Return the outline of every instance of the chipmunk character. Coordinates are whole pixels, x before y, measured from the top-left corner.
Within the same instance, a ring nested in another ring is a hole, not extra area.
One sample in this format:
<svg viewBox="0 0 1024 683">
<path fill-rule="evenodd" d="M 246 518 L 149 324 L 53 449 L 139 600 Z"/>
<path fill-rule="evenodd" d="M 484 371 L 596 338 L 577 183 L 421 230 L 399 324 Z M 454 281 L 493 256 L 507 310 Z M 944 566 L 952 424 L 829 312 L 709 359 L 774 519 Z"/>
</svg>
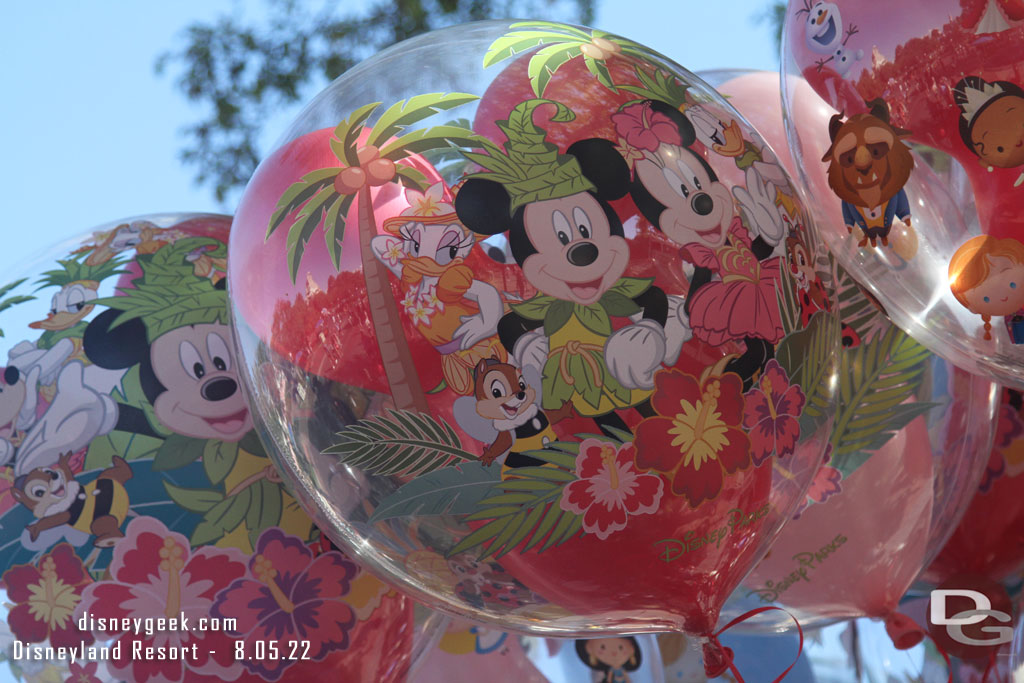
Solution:
<svg viewBox="0 0 1024 683">
<path fill-rule="evenodd" d="M 543 466 L 543 461 L 523 454 L 522 451 L 541 449 L 556 438 L 547 415 L 538 405 L 538 396 L 532 382 L 528 382 L 518 368 L 494 358 L 481 360 L 474 369 L 474 396 L 459 398 L 454 405 L 455 416 L 459 425 L 474 437 L 489 444 L 480 458 L 481 463 L 489 465 L 502 455 L 508 453 L 503 464 L 508 467 Z M 572 402 L 565 402 L 558 410 L 551 412 L 555 424 L 572 414 Z"/>
<path fill-rule="evenodd" d="M 32 540 L 36 541 L 42 531 L 66 525 L 94 536 L 94 545 L 101 548 L 113 546 L 124 535 L 120 528 L 129 511 L 129 499 L 123 483 L 132 478 L 132 470 L 126 461 L 118 456 L 112 456 L 112 466 L 101 472 L 95 480 L 83 485 L 76 480 L 70 465 L 71 452 L 60 455 L 57 467 L 41 467 L 17 478 L 11 492 L 17 501 L 29 509 L 38 520 L 27 527 Z"/>
</svg>

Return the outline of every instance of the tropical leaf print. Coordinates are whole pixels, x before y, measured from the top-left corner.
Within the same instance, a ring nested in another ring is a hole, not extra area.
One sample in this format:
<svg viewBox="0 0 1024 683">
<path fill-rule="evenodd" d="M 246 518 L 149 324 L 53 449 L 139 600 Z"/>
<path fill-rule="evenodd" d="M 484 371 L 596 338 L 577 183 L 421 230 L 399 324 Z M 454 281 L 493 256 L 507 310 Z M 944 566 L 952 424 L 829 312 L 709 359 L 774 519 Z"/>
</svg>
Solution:
<svg viewBox="0 0 1024 683">
<path fill-rule="evenodd" d="M 344 463 L 376 475 L 394 475 L 413 476 L 425 474 L 456 462 L 477 461 L 478 456 L 463 449 L 459 437 L 444 420 L 436 420 L 428 415 L 402 410 L 388 410 L 390 417 L 377 416 L 358 421 L 339 433 L 340 442 L 324 451 L 325 454 L 338 454 Z"/>
<path fill-rule="evenodd" d="M 841 363 L 839 373 L 840 407 L 833 434 L 833 458 L 839 467 L 843 457 L 863 451 L 866 459 L 867 454 L 880 448 L 897 432 L 918 416 L 925 413 L 938 404 L 919 401 L 909 402 L 924 379 L 930 355 L 927 350 L 895 326 L 890 326 L 886 331 L 869 342 L 841 354 Z"/>
<path fill-rule="evenodd" d="M 493 485 L 491 493 L 480 501 L 475 512 L 465 517 L 466 521 L 484 521 L 485 523 L 465 537 L 449 551 L 449 556 L 479 548 L 479 558 L 501 557 L 525 543 L 519 552 L 525 552 L 535 547 L 540 552 L 574 538 L 582 531 L 583 516 L 561 509 L 559 503 L 564 487 L 577 479 L 575 472 L 575 456 L 580 444 L 571 442 L 552 442 L 546 449 L 526 451 L 525 455 L 544 461 L 549 466 L 540 466 L 516 468 L 512 476 Z"/>
<path fill-rule="evenodd" d="M 496 483 L 500 481 L 500 466 L 486 466 L 478 462 L 467 462 L 453 467 L 442 468 L 416 478 L 382 500 L 377 506 L 370 518 L 371 523 L 398 517 L 425 516 L 451 514 L 468 514 L 476 511 L 481 500 L 486 497 Z"/>
</svg>

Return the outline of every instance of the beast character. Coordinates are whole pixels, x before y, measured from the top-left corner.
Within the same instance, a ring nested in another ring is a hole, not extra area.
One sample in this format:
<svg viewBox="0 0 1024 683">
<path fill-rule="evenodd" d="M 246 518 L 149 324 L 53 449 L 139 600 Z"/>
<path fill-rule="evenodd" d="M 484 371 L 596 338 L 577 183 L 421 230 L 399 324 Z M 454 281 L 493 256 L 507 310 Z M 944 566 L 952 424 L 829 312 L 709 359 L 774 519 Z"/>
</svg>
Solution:
<svg viewBox="0 0 1024 683">
<path fill-rule="evenodd" d="M 844 114 L 833 115 L 829 124 L 830 146 L 822 158 L 822 162 L 828 162 L 828 181 L 831 188 L 842 201 L 842 211 L 847 230 L 852 233 L 856 226 L 864 235 L 857 245 L 864 248 L 869 242 L 874 248 L 880 239 L 882 246 L 889 246 L 888 238 L 894 218 L 898 218 L 910 227 L 911 217 L 909 203 L 904 187 L 914 166 L 914 162 L 910 149 L 902 140 L 911 132 L 891 125 L 888 106 L 883 100 L 876 99 L 868 103 L 869 113 L 854 115 L 844 121 Z"/>
</svg>

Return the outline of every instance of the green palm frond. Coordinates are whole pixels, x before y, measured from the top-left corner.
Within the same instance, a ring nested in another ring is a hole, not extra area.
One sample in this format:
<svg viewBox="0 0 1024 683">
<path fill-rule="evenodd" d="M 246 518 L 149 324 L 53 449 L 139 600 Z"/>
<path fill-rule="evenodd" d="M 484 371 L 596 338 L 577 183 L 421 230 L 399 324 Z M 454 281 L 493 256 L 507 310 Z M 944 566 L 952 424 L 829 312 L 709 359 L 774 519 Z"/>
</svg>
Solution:
<svg viewBox="0 0 1024 683">
<path fill-rule="evenodd" d="M 833 397 L 832 378 L 838 370 L 837 351 L 840 346 L 841 325 L 839 319 L 830 312 L 818 312 L 812 316 L 806 328 L 786 336 L 776 349 L 776 359 L 786 371 L 792 383 L 800 386 L 805 394 L 807 401 L 801 420 L 801 433 L 808 434 L 814 430 L 814 425 L 825 417 L 834 405 Z"/>
<path fill-rule="evenodd" d="M 390 417 L 377 416 L 358 421 L 337 434 L 341 441 L 325 450 L 324 454 L 337 454 L 344 464 L 359 468 L 368 474 L 414 476 L 430 472 L 457 462 L 478 461 L 479 457 L 463 449 L 459 437 L 444 420 L 436 420 L 428 415 L 402 410 L 388 410 Z"/>
<path fill-rule="evenodd" d="M 864 293 L 864 291 L 845 269 L 839 266 L 837 276 L 838 285 L 837 292 L 840 312 L 843 322 L 851 327 L 863 342 L 867 342 L 873 331 L 882 329 L 886 324 L 886 318 Z"/>
<path fill-rule="evenodd" d="M 652 99 L 664 102 L 678 108 L 686 103 L 686 95 L 688 87 L 677 79 L 674 75 L 660 69 L 652 68 L 650 73 L 638 66 L 633 70 L 640 85 L 624 84 L 615 85 L 618 89 L 635 94 L 642 100 Z"/>
<path fill-rule="evenodd" d="M 29 295 L 17 295 L 4 298 L 7 294 L 21 285 L 28 279 L 22 278 L 0 287 L 0 312 L 19 304 L 34 300 L 36 297 Z M 0 328 L 0 337 L 4 336 L 3 330 Z"/>
<path fill-rule="evenodd" d="M 937 404 L 919 401 L 910 402 L 924 378 L 930 354 L 926 349 L 897 327 L 891 325 L 887 330 L 867 343 L 841 354 L 839 382 L 840 406 L 833 433 L 833 456 L 836 460 L 856 454 L 865 459 L 869 453 L 882 447 L 899 430 Z"/>
<path fill-rule="evenodd" d="M 40 277 L 35 283 L 37 286 L 36 291 L 50 286 L 63 287 L 73 282 L 87 280 L 101 282 L 108 277 L 126 272 L 122 268 L 128 260 L 122 257 L 115 257 L 96 266 L 89 266 L 84 263 L 86 253 L 82 252 L 67 259 L 57 261 L 60 268 L 43 272 Z"/>
<path fill-rule="evenodd" d="M 562 65 L 574 59 L 582 57 L 588 70 L 608 89 L 615 91 L 616 87 L 612 80 L 605 61 L 584 52 L 583 47 L 594 44 L 594 39 L 603 39 L 613 43 L 622 54 L 645 60 L 659 56 L 642 45 L 616 35 L 598 30 L 588 31 L 571 26 L 547 21 L 516 22 L 510 26 L 509 32 L 494 41 L 485 54 L 483 62 L 485 68 L 533 50 L 528 66 L 528 73 L 535 95 L 541 98 L 551 78 Z"/>
<path fill-rule="evenodd" d="M 368 121 L 383 104 L 379 102 L 361 106 L 336 127 L 329 143 L 334 155 L 342 165 L 312 171 L 290 186 L 280 197 L 268 225 L 266 239 L 287 223 L 287 260 L 292 281 L 296 280 L 299 266 L 307 244 L 318 227 L 323 225 L 326 246 L 336 270 L 340 265 L 342 244 L 347 216 L 354 195 L 343 195 L 334 187 L 337 176 L 347 168 L 359 166 L 359 141 L 366 129 Z M 380 147 L 380 157 L 396 162 L 396 180 L 406 186 L 425 190 L 426 179 L 422 173 L 401 161 L 409 156 L 430 150 L 479 145 L 481 138 L 465 127 L 447 124 L 402 133 L 409 127 L 443 111 L 455 108 L 479 99 L 476 95 L 455 92 L 422 94 L 395 103 L 382 112 L 369 133 L 365 145 Z"/>
<path fill-rule="evenodd" d="M 477 511 L 467 516 L 466 521 L 487 521 L 472 532 L 448 552 L 449 556 L 480 547 L 480 560 L 492 557 L 500 558 L 523 544 L 520 553 L 536 548 L 538 553 L 563 543 L 578 535 L 582 529 L 582 516 L 561 509 L 559 503 L 564 487 L 577 479 L 575 472 L 575 456 L 580 444 L 573 442 L 553 442 L 545 449 L 529 451 L 525 454 L 543 461 L 552 466 L 541 466 L 516 468 L 513 476 L 494 484 L 492 493 L 477 503 Z"/>
</svg>

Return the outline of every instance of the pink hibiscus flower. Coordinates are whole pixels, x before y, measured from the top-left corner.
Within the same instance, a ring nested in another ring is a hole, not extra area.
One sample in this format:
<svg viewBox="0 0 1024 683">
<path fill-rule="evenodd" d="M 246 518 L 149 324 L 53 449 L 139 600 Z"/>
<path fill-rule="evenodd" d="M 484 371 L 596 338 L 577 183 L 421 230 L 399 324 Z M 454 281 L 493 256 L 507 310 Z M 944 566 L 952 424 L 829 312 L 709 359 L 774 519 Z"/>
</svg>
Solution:
<svg viewBox="0 0 1024 683">
<path fill-rule="evenodd" d="M 626 143 L 633 148 L 655 152 L 663 142 L 680 147 L 682 143 L 678 127 L 664 114 L 653 111 L 649 102 L 644 101 L 626 107 L 619 112 L 611 116 L 618 135 L 625 139 Z"/>
<path fill-rule="evenodd" d="M 790 385 L 786 372 L 773 358 L 765 367 L 758 384 L 745 394 L 743 425 L 750 431 L 751 455 L 754 465 L 758 466 L 775 452 L 780 458 L 793 453 L 800 434 L 799 419 L 805 403 L 805 397 L 799 385 Z"/>
<path fill-rule="evenodd" d="M 843 472 L 827 464 L 831 458 L 832 444 L 830 443 L 827 448 L 825 457 L 821 466 L 816 473 L 811 485 L 803 502 L 798 508 L 793 518 L 797 520 L 811 502 L 824 503 L 832 496 L 842 492 L 841 480 Z"/>
<path fill-rule="evenodd" d="M 168 530 L 161 521 L 151 517 L 138 517 L 128 525 L 125 537 L 115 546 L 109 570 L 112 579 L 91 584 L 84 592 L 76 617 L 86 612 L 97 618 L 113 619 L 136 618 L 184 618 L 188 620 L 187 629 L 157 631 L 152 634 L 127 632 L 116 629 L 96 632 L 106 638 L 116 638 L 121 645 L 121 659 L 110 659 L 108 666 L 115 676 L 138 683 L 176 683 L 205 676 L 234 681 L 243 673 L 241 665 L 235 661 L 233 640 L 224 631 L 199 631 L 199 621 L 209 616 L 215 595 L 245 573 L 245 556 L 235 548 L 224 549 L 208 546 L 192 549 L 185 536 Z M 142 648 L 191 648 L 195 643 L 197 656 L 193 658 L 160 660 L 132 656 L 133 643 L 139 641 Z"/>
<path fill-rule="evenodd" d="M 582 528 L 603 540 L 614 532 L 625 528 L 629 515 L 654 513 L 658 508 L 663 492 L 663 482 L 660 476 L 642 473 L 634 465 L 635 449 L 632 443 L 623 444 L 617 448 L 614 444 L 596 439 L 585 439 L 581 444 L 576 463 L 577 480 L 571 482 L 563 489 L 560 505 L 561 509 L 583 516 Z"/>
<path fill-rule="evenodd" d="M 246 652 L 253 652 L 253 641 L 310 640 L 308 656 L 318 662 L 333 652 L 349 648 L 350 633 L 356 624 L 356 614 L 343 599 L 350 591 L 351 581 L 357 574 L 357 567 L 340 552 L 332 551 L 316 555 L 299 539 L 275 527 L 261 533 L 245 576 L 236 579 L 218 595 L 212 613 L 223 618 L 235 618 L 240 629 L 238 635 L 246 641 Z M 277 680 L 293 661 L 252 658 L 243 662 L 246 668 L 268 680 Z"/>
<path fill-rule="evenodd" d="M 93 642 L 92 636 L 78 631 L 73 614 L 83 598 L 83 591 L 92 581 L 81 560 L 69 543 L 60 543 L 42 557 L 36 565 L 17 565 L 7 570 L 0 580 L 7 588 L 9 600 L 15 604 L 8 614 L 8 624 L 13 635 L 20 641 L 38 643 L 48 639 L 54 647 L 77 645 L 84 640 L 89 645 Z"/>
</svg>

